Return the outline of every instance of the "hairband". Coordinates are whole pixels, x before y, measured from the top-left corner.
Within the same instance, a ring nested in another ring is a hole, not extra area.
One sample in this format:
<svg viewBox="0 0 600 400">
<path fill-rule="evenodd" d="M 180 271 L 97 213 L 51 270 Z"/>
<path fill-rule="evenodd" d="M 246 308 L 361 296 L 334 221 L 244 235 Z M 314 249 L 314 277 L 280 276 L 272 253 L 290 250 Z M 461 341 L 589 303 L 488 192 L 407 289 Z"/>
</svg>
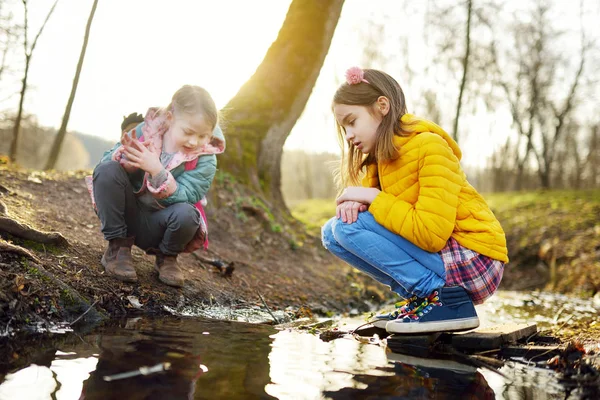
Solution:
<svg viewBox="0 0 600 400">
<path fill-rule="evenodd" d="M 356 84 L 363 82 L 368 84 L 369 82 L 365 79 L 364 78 L 364 72 L 360 67 L 354 66 L 356 67 L 352 67 L 347 70 L 345 75 L 347 84 L 351 85 Z"/>
</svg>

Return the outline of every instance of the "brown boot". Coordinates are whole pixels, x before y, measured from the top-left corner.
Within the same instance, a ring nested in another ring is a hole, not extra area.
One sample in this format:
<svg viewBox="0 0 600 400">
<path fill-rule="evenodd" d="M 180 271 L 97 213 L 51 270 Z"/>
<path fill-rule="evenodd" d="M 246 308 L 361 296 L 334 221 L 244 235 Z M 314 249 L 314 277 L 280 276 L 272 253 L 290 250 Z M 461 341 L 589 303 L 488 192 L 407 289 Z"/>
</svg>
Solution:
<svg viewBox="0 0 600 400">
<path fill-rule="evenodd" d="M 184 283 L 184 275 L 182 270 L 179 266 L 177 260 L 177 255 L 167 255 L 160 253 L 156 254 L 155 268 L 159 273 L 159 280 L 168 285 L 176 287 L 183 287 Z"/>
<path fill-rule="evenodd" d="M 133 261 L 131 253 L 131 248 L 135 242 L 133 237 L 128 238 L 118 238 L 110 240 L 108 247 L 103 256 L 101 262 L 104 267 L 107 274 L 125 282 L 137 282 L 137 277 L 136 272 L 133 266 Z"/>
</svg>

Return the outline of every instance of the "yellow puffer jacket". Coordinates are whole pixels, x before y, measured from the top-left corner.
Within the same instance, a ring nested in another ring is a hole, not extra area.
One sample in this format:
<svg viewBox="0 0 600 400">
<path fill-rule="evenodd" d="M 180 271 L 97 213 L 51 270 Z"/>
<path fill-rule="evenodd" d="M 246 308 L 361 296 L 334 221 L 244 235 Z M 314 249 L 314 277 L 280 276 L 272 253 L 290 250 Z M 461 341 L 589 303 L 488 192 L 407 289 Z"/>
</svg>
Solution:
<svg viewBox="0 0 600 400">
<path fill-rule="evenodd" d="M 362 186 L 379 188 L 381 192 L 368 208 L 378 223 L 398 234 L 425 250 L 432 252 L 440 251 L 451 236 L 461 245 L 478 253 L 503 262 L 508 262 L 505 234 L 500 224 L 481 195 L 470 185 L 460 165 L 461 152 L 456 142 L 440 127 L 434 123 L 405 113 L 401 121 L 406 130 L 412 133 L 408 136 L 395 136 L 394 143 L 399 150 L 399 157 L 395 160 L 368 166 L 367 173 L 362 182 Z"/>
</svg>

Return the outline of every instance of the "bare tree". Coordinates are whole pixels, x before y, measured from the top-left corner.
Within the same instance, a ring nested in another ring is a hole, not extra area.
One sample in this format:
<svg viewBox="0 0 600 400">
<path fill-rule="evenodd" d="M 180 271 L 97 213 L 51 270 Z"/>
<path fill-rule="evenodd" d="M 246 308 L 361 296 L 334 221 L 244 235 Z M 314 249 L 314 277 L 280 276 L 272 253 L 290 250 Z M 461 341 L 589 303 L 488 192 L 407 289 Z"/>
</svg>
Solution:
<svg viewBox="0 0 600 400">
<path fill-rule="evenodd" d="M 491 46 L 492 62 L 496 71 L 495 80 L 504 93 L 510 109 L 514 125 L 519 135 L 519 141 L 523 141 L 515 152 L 515 163 L 517 170 L 517 177 L 515 189 L 519 190 L 523 181 L 524 170 L 529 160 L 529 155 L 533 154 L 538 166 L 538 174 L 541 186 L 545 188 L 551 188 L 551 173 L 558 141 L 565 130 L 565 124 L 573 109 L 578 87 L 584 66 L 587 46 L 582 42 L 579 64 L 568 93 L 562 98 L 556 94 L 560 91 L 552 89 L 559 85 L 555 66 L 564 60 L 565 56 L 554 51 L 553 43 L 559 39 L 561 33 L 554 30 L 548 18 L 549 6 L 540 2 L 531 14 L 531 19 L 526 22 L 518 22 L 513 26 L 514 45 L 508 53 L 513 55 L 505 66 L 500 66 L 500 57 L 497 43 L 493 40 Z"/>
<path fill-rule="evenodd" d="M 25 65 L 20 95 L 19 105 L 13 129 L 13 138 L 9 153 L 10 160 L 14 162 L 16 158 L 16 154 L 21 122 L 23 115 L 23 107 L 25 95 L 27 88 L 27 83 L 29 70 L 33 53 L 37 44 L 38 40 L 42 33 L 58 2 L 58 0 L 55 1 L 42 24 L 31 45 L 29 47 L 28 34 L 28 7 L 27 0 L 22 0 L 24 8 L 24 21 L 23 44 L 25 59 Z"/>
<path fill-rule="evenodd" d="M 343 0 L 294 0 L 290 6 L 285 20 L 276 40 L 271 46 L 260 65 L 250 80 L 243 85 L 235 97 L 230 100 L 224 111 L 227 120 L 228 150 L 220 158 L 222 168 L 254 187 L 275 210 L 287 210 L 281 192 L 281 177 L 280 166 L 284 143 L 290 132 L 303 110 L 318 76 L 327 53 L 343 6 Z"/>
<path fill-rule="evenodd" d="M 470 37 L 471 33 L 471 20 L 473 5 L 471 0 L 467 0 L 466 9 L 467 7 L 467 18 L 465 38 L 465 53 L 462 62 L 462 67 L 463 69 L 458 98 L 457 102 L 456 111 L 452 135 L 455 141 L 458 141 L 458 127 L 462 104 L 465 87 L 467 79 L 467 74 L 468 72 L 471 43 Z"/>
<path fill-rule="evenodd" d="M 598 123 L 590 129 L 589 139 L 587 145 L 588 150 L 586 158 L 585 156 L 584 168 L 587 174 L 588 187 L 596 188 L 600 187 L 600 123 Z"/>
<path fill-rule="evenodd" d="M 88 43 L 91 26 L 97 6 L 99 0 L 94 0 L 91 11 L 89 15 L 85 31 L 83 43 L 74 78 L 71 92 L 65 111 L 62 122 L 54 141 L 45 168 L 47 170 L 55 168 L 55 167 L 67 129 L 67 127 L 79 80 Z"/>
<path fill-rule="evenodd" d="M 424 22 L 424 38 L 426 47 L 434 46 L 436 63 L 425 63 L 423 71 L 430 82 L 432 73 L 436 82 L 435 86 L 426 90 L 431 92 L 426 104 L 428 109 L 432 99 L 438 104 L 439 116 L 452 113 L 452 120 L 447 122 L 452 125 L 451 136 L 457 141 L 465 139 L 466 135 L 460 135 L 460 120 L 467 106 L 471 106 L 474 110 L 482 104 L 491 109 L 495 102 L 489 82 L 489 41 L 484 33 L 489 15 L 495 14 L 502 4 L 497 1 L 481 0 L 476 2 L 472 0 L 448 3 L 428 2 Z M 456 98 L 456 102 L 452 104 L 444 100 L 450 94 Z M 439 72 L 432 71 L 430 65 L 434 65 Z M 446 113 L 441 112 L 448 109 Z"/>
<path fill-rule="evenodd" d="M 0 51 L 1 55 L 0 66 L 0 81 L 1 81 L 7 70 L 8 55 L 17 40 L 18 34 L 18 28 L 14 22 L 12 13 L 4 14 L 6 2 L 5 0 L 0 0 Z"/>
<path fill-rule="evenodd" d="M 561 101 L 554 101 L 554 96 L 549 93 L 545 93 L 545 98 L 540 99 L 541 104 L 544 108 L 537 116 L 540 126 L 541 144 L 541 154 L 535 153 L 538 158 L 538 163 L 539 167 L 538 171 L 542 187 L 547 188 L 551 188 L 551 175 L 558 143 L 561 136 L 565 134 L 567 122 L 574 108 L 580 82 L 584 69 L 586 58 L 586 53 L 589 47 L 585 39 L 584 28 L 582 23 L 581 30 L 581 38 L 579 60 L 576 72 L 565 99 Z M 539 11 L 543 12 L 543 8 Z M 540 17 L 544 17 L 541 13 Z"/>
</svg>

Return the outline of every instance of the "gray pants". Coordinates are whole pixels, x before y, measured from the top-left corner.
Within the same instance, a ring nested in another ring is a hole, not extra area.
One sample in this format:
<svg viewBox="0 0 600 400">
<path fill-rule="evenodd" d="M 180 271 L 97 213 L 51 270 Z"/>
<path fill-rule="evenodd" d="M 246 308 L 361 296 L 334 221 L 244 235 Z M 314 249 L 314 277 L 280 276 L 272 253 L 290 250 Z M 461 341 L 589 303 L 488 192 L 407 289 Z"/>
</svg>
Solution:
<svg viewBox="0 0 600 400">
<path fill-rule="evenodd" d="M 196 207 L 188 203 L 177 203 L 160 210 L 151 210 L 144 207 L 137 200 L 127 173 L 118 162 L 112 161 L 100 163 L 95 169 L 93 175 L 94 194 L 97 208 L 97 213 L 101 221 L 101 229 L 106 240 L 135 236 L 135 245 L 144 250 L 159 249 L 163 254 L 174 255 L 181 253 L 187 244 L 193 238 L 200 223 L 200 215 Z"/>
</svg>

